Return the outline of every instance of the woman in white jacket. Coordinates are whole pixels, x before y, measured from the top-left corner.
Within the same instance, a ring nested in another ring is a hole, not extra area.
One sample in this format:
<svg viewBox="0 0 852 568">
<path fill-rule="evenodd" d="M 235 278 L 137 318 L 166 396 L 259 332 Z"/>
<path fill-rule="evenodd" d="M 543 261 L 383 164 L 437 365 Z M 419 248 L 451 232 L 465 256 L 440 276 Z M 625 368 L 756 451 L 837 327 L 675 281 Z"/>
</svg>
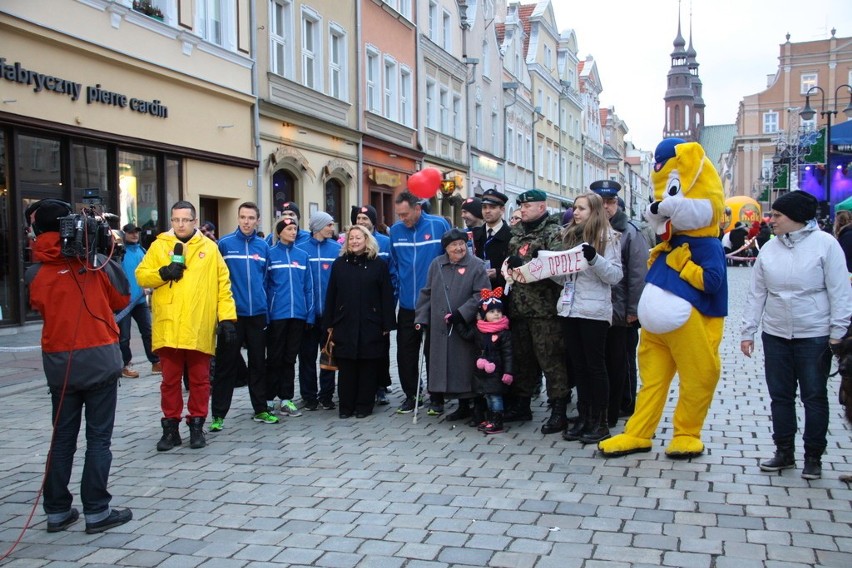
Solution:
<svg viewBox="0 0 852 568">
<path fill-rule="evenodd" d="M 620 282 L 623 276 L 620 247 L 620 234 L 611 228 L 600 196 L 590 192 L 575 198 L 573 220 L 565 229 L 563 235 L 564 249 L 570 249 L 582 243 L 583 255 L 590 265 L 586 270 L 559 278 L 564 287 L 557 304 L 557 313 L 562 319 L 568 363 L 577 388 L 578 419 L 571 428 L 562 432 L 565 440 L 578 440 L 584 443 L 596 443 L 610 436 L 607 418 L 609 399 L 609 383 L 606 367 L 605 349 L 607 332 L 612 320 L 611 286 Z"/>
<path fill-rule="evenodd" d="M 760 323 L 763 329 L 761 337 L 764 350 L 766 380 L 771 400 L 772 426 L 776 451 L 773 458 L 760 464 L 762 471 L 777 471 L 795 467 L 795 439 L 797 428 L 795 404 L 797 385 L 805 409 L 804 432 L 805 463 L 801 476 L 806 479 L 821 478 L 821 456 L 825 450 L 829 415 L 827 384 L 831 358 L 830 345 L 839 343 L 846 333 L 852 312 L 852 295 L 843 251 L 835 239 L 818 228 L 816 221 L 817 199 L 803 191 L 794 191 L 780 197 L 773 203 L 770 223 L 776 236 L 763 247 L 754 265 L 741 337 L 741 351 L 750 358 L 754 348 L 754 336 Z"/>
</svg>

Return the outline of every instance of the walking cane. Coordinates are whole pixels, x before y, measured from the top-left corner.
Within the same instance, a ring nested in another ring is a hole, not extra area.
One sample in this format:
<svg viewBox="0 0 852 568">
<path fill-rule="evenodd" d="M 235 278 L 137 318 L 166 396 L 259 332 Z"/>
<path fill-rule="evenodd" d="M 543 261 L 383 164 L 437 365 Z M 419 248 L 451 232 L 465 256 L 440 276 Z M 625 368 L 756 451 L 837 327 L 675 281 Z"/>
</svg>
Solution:
<svg viewBox="0 0 852 568">
<path fill-rule="evenodd" d="M 421 342 L 418 363 L 418 377 L 414 409 L 413 418 L 413 425 L 417 424 L 422 380 L 424 355 L 425 339 L 421 334 L 420 338 Z"/>
</svg>

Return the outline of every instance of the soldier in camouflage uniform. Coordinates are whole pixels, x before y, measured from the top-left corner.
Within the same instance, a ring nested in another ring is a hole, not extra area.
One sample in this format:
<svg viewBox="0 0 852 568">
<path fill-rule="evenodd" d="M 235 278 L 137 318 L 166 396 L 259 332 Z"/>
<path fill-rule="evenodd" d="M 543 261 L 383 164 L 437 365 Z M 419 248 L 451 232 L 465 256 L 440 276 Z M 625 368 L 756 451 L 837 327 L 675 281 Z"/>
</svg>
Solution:
<svg viewBox="0 0 852 568">
<path fill-rule="evenodd" d="M 514 396 L 514 406 L 508 409 L 504 420 L 527 421 L 532 419 L 530 402 L 542 372 L 545 376 L 548 397 L 551 401 L 552 413 L 550 418 L 542 427 L 542 434 L 561 432 L 567 425 L 566 408 L 570 394 L 562 331 L 556 309 L 561 287 L 550 279 L 527 284 L 514 283 L 511 289 L 511 302 L 513 357 L 516 362 L 515 377 L 510 394 Z M 521 212 L 522 221 L 513 227 L 508 249 L 510 267 L 526 264 L 541 250 L 558 250 L 562 248 L 561 227 L 557 216 L 549 216 L 546 207 L 546 194 L 540 190 L 528 190 L 516 198 Z"/>
</svg>

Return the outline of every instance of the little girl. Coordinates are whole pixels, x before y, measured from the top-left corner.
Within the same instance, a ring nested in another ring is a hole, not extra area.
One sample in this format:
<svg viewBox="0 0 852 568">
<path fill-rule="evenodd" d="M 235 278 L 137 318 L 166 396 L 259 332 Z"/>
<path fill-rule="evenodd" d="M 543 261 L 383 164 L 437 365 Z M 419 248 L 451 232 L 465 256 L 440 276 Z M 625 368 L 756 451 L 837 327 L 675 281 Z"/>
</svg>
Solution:
<svg viewBox="0 0 852 568">
<path fill-rule="evenodd" d="M 508 318 L 503 315 L 502 287 L 494 290 L 482 289 L 479 307 L 477 329 L 474 339 L 480 345 L 481 353 L 476 362 L 476 369 L 474 373 L 474 391 L 486 398 L 489 414 L 487 418 L 477 428 L 487 434 L 503 433 L 503 403 L 502 394 L 504 386 L 512 384 L 512 352 Z"/>
</svg>

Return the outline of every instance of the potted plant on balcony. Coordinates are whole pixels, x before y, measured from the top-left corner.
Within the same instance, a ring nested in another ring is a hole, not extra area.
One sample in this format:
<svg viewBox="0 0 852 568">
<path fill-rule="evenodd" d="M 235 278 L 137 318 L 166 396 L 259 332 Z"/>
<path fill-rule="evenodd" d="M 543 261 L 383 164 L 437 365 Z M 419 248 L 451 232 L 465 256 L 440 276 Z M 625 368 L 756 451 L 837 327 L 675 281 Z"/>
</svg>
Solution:
<svg viewBox="0 0 852 568">
<path fill-rule="evenodd" d="M 156 6 L 152 4 L 151 0 L 134 0 L 132 6 L 133 10 L 160 21 L 164 20 L 163 12 Z"/>
</svg>

